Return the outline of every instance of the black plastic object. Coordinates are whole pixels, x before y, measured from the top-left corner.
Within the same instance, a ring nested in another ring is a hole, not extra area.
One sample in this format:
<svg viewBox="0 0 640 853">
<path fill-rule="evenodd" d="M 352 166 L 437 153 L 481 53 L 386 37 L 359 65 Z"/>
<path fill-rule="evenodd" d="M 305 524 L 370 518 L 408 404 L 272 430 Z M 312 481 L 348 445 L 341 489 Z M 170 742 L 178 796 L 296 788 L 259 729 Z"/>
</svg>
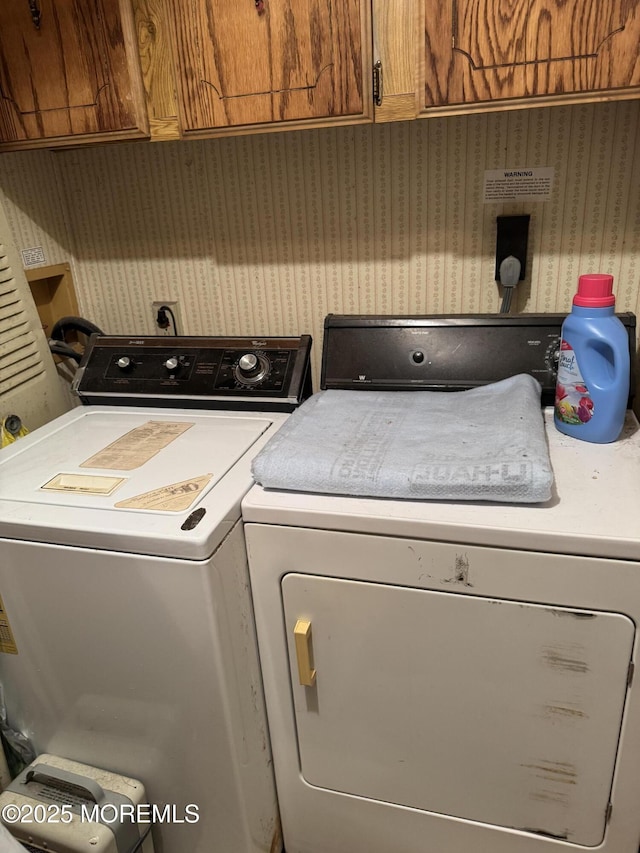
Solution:
<svg viewBox="0 0 640 853">
<path fill-rule="evenodd" d="M 497 217 L 496 259 L 495 280 L 500 282 L 500 265 L 505 258 L 512 256 L 518 259 L 521 265 L 519 280 L 524 280 L 526 272 L 526 265 L 528 241 L 528 234 L 530 215 L 502 215 Z"/>
<path fill-rule="evenodd" d="M 67 316 L 58 320 L 54 325 L 51 331 L 50 339 L 68 343 L 67 336 L 71 333 L 75 333 L 79 332 L 89 337 L 93 334 L 105 334 L 102 330 L 92 322 L 81 317 L 73 316 Z"/>
<path fill-rule="evenodd" d="M 57 320 L 51 331 L 49 342 L 49 348 L 51 353 L 73 360 L 79 364 L 82 359 L 83 351 L 76 350 L 71 344 L 77 342 L 77 334 L 79 333 L 89 338 L 93 334 L 103 334 L 102 330 L 92 322 L 81 317 L 73 316 L 67 316 Z"/>
</svg>

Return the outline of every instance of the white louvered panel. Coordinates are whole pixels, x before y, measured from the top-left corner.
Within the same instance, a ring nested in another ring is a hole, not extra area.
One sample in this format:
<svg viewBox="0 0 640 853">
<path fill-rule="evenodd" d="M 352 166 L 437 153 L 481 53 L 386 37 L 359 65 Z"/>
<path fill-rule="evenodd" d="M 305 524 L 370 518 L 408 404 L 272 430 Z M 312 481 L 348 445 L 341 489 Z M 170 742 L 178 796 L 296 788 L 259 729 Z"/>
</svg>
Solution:
<svg viewBox="0 0 640 853">
<path fill-rule="evenodd" d="M 15 280 L 11 277 L 10 279 L 0 280 L 0 297 L 5 298 L 11 296 L 12 294 L 16 294 L 15 284 Z"/>
<path fill-rule="evenodd" d="M 21 371 L 11 376 L 4 377 L 4 371 L 0 371 L 0 396 L 7 394 L 18 387 L 34 380 L 43 375 L 45 371 L 39 359 L 38 362 L 29 366 L 23 367 Z"/>
<path fill-rule="evenodd" d="M 16 313 L 19 311 L 23 311 L 23 306 L 17 291 L 14 289 L 4 294 L 0 293 L 0 311 L 7 313 L 11 312 Z"/>
<path fill-rule="evenodd" d="M 13 274 L 4 245 L 0 245 L 0 396 L 40 376 L 45 371 L 38 343 L 33 332 L 29 327 L 28 318 L 24 303 L 18 290 L 18 284 Z"/>
<path fill-rule="evenodd" d="M 0 256 L 0 293 L 10 292 L 14 287 L 15 283 L 11 267 L 2 264 L 4 259 Z"/>
<path fill-rule="evenodd" d="M 27 429 L 32 430 L 54 418 L 70 407 L 63 392 L 34 301 L 16 249 L 11 240 L 4 207 L 0 204 L 0 420 L 10 414 L 18 415 Z"/>
<path fill-rule="evenodd" d="M 0 297 L 0 393 L 8 390 L 7 382 L 11 379 L 12 383 L 10 388 L 25 381 L 33 375 L 36 367 L 35 375 L 43 371 L 42 359 L 34 334 L 29 328 L 25 307 L 18 291 L 15 279 L 11 279 L 10 285 Z M 26 375 L 17 382 L 13 381 L 23 369 Z"/>
<path fill-rule="evenodd" d="M 23 306 L 19 303 L 13 303 L 5 307 L 0 306 L 0 329 L 7 328 L 13 328 L 25 322 L 26 316 L 24 313 Z"/>
<path fill-rule="evenodd" d="M 9 289 L 13 289 L 15 286 L 15 281 L 12 269 L 7 260 L 6 255 L 0 253 L 0 293 L 6 292 Z M 2 252 L 3 247 L 0 246 L 0 252 Z"/>
<path fill-rule="evenodd" d="M 8 366 L 16 363 L 24 359 L 34 356 L 40 361 L 39 349 L 33 333 L 29 331 L 25 334 L 14 337 L 9 341 L 2 340 L 0 344 L 0 369 L 3 373 Z"/>
<path fill-rule="evenodd" d="M 0 277 L 0 294 L 3 298 L 11 295 L 16 293 L 15 280 L 13 277 L 2 279 Z"/>
<path fill-rule="evenodd" d="M 17 359 L 13 359 L 5 363 L 4 359 L 0 360 L 0 390 L 5 381 L 9 381 L 22 373 L 31 373 L 34 368 L 42 371 L 42 364 L 39 354 L 36 349 L 29 352 L 25 352 L 24 357 Z"/>
<path fill-rule="evenodd" d="M 25 333 L 29 327 L 28 318 L 23 314 L 17 314 L 4 319 L 0 313 L 0 336 L 4 344 Z"/>
<path fill-rule="evenodd" d="M 14 341 L 22 336 L 26 335 L 29 331 L 30 327 L 26 316 L 16 316 L 10 324 L 8 320 L 4 323 L 0 322 L 0 358 L 4 353 L 13 349 L 16 345 Z"/>
</svg>

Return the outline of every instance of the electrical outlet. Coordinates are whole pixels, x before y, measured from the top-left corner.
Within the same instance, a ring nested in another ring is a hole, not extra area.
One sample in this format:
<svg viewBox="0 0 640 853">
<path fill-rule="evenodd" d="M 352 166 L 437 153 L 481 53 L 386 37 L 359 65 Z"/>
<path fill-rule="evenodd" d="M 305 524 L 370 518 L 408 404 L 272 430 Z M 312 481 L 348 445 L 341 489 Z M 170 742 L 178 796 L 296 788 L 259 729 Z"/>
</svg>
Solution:
<svg viewBox="0 0 640 853">
<path fill-rule="evenodd" d="M 514 256 L 520 261 L 521 269 L 519 277 L 521 281 L 525 279 L 528 242 L 528 234 L 530 215 L 497 215 L 496 259 L 495 274 L 495 280 L 500 281 L 500 263 L 509 256 Z"/>
<path fill-rule="evenodd" d="M 175 300 L 152 301 L 152 321 L 154 334 L 171 336 L 184 334 L 179 302 Z M 159 313 L 163 308 L 168 324 L 166 327 L 159 325 L 158 320 Z"/>
</svg>

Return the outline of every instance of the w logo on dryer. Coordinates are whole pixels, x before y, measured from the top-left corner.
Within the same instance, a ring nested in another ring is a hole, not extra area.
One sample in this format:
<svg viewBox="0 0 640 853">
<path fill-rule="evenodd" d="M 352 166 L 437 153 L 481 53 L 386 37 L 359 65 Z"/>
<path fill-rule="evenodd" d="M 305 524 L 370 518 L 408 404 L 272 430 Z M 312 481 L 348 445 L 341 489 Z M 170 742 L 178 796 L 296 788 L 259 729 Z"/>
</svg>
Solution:
<svg viewBox="0 0 640 853">
<path fill-rule="evenodd" d="M 359 381 L 365 381 L 366 379 L 366 375 L 362 374 L 363 375 L 359 375 L 358 378 Z"/>
</svg>

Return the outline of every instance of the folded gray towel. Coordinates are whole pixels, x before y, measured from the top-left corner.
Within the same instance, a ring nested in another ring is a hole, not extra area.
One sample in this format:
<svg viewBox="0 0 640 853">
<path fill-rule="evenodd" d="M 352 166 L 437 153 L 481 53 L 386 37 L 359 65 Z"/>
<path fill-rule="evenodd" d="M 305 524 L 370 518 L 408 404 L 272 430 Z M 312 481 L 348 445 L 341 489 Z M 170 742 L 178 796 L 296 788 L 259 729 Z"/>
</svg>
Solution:
<svg viewBox="0 0 640 853">
<path fill-rule="evenodd" d="M 404 499 L 471 500 L 526 503 L 550 499 L 553 475 L 549 458 L 540 403 L 540 384 L 528 374 L 521 374 L 496 383 L 461 392 L 325 391 L 313 395 L 295 412 L 254 459 L 252 469 L 255 481 L 267 489 Z"/>
</svg>

